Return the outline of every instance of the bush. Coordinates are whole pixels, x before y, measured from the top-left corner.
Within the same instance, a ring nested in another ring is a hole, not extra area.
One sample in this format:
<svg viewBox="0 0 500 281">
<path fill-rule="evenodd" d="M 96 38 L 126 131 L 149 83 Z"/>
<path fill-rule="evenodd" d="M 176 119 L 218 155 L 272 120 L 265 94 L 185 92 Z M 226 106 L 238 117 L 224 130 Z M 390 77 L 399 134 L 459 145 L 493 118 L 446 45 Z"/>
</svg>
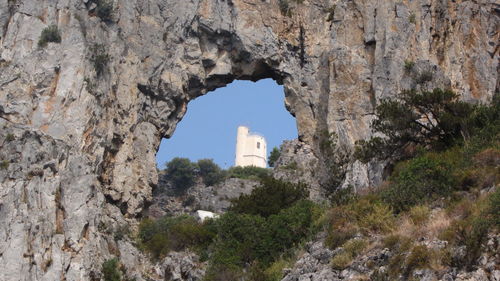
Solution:
<svg viewBox="0 0 500 281">
<path fill-rule="evenodd" d="M 195 250 L 201 251 L 207 248 L 214 238 L 216 234 L 211 221 L 200 223 L 193 218 L 188 216 L 181 216 L 177 217 L 164 217 L 156 221 L 146 219 L 140 223 L 138 237 L 142 247 L 151 254 L 154 259 L 158 259 L 162 257 L 170 251 L 174 250 L 179 251 L 188 248 L 192 248 Z"/>
<path fill-rule="evenodd" d="M 421 71 L 423 72 L 419 73 L 415 80 L 416 80 L 417 84 L 424 84 L 424 83 L 432 81 L 434 75 L 432 71 Z"/>
<path fill-rule="evenodd" d="M 392 210 L 388 205 L 381 202 L 371 202 L 365 199 L 359 201 L 352 205 L 352 207 L 359 225 L 364 229 L 368 231 L 381 233 L 385 233 L 391 231 L 394 226 L 394 216 Z"/>
<path fill-rule="evenodd" d="M 306 237 L 310 237 L 313 233 L 312 225 L 316 218 L 315 205 L 310 201 L 306 200 L 302 200 L 291 207 L 283 210 L 278 214 L 270 216 L 266 221 L 265 227 L 263 230 L 264 236 L 261 245 L 262 248 L 259 257 L 259 261 L 266 265 L 279 258 L 282 253 L 290 250 Z"/>
<path fill-rule="evenodd" d="M 478 259 L 481 255 L 484 243 L 486 242 L 488 233 L 491 228 L 498 225 L 498 212 L 494 213 L 498 208 L 498 194 L 498 189 L 487 198 L 480 199 L 473 203 L 466 201 L 468 204 L 461 203 L 454 208 L 459 210 L 462 217 L 456 220 L 440 235 L 440 239 L 447 240 L 453 246 L 465 246 L 466 254 L 460 259 L 456 259 L 452 260 L 453 266 L 458 267 L 464 266 L 469 269 L 476 265 Z"/>
<path fill-rule="evenodd" d="M 489 202 L 490 205 L 488 209 L 488 214 L 491 218 L 492 225 L 496 227 L 500 227 L 500 188 L 497 187 L 496 191 L 491 194 L 489 199 L 490 203 Z"/>
<path fill-rule="evenodd" d="M 363 239 L 351 239 L 342 245 L 343 249 L 353 257 L 357 257 L 368 245 L 368 243 Z"/>
<path fill-rule="evenodd" d="M 231 167 L 227 172 L 227 177 L 230 178 L 251 179 L 261 179 L 270 175 L 270 171 L 267 169 L 254 166 L 248 166 L 242 167 L 238 166 L 236 167 Z"/>
<path fill-rule="evenodd" d="M 330 199 L 330 203 L 334 206 L 345 205 L 350 203 L 356 200 L 357 199 L 357 195 L 353 192 L 353 188 L 350 184 L 347 188 L 341 188 L 336 190 L 331 194 Z"/>
<path fill-rule="evenodd" d="M 104 262 L 102 265 L 102 272 L 104 281 L 119 281 L 123 280 L 121 278 L 122 276 L 118 268 L 119 264 L 117 257 Z"/>
<path fill-rule="evenodd" d="M 49 42 L 58 43 L 62 42 L 61 41 L 61 36 L 57 26 L 56 25 L 52 25 L 43 29 L 39 40 L 38 42 L 38 46 L 44 48 L 42 47 L 46 47 Z"/>
<path fill-rule="evenodd" d="M 269 158 L 268 159 L 268 163 L 270 167 L 274 167 L 277 160 L 279 159 L 280 155 L 280 150 L 276 147 L 274 147 L 270 154 Z"/>
<path fill-rule="evenodd" d="M 430 215 L 430 211 L 429 207 L 422 205 L 418 205 L 420 206 L 415 206 L 410 209 L 409 214 L 410 217 L 414 225 L 422 225 L 428 221 Z"/>
<path fill-rule="evenodd" d="M 405 211 L 417 204 L 422 204 L 434 199 L 438 196 L 447 196 L 456 184 L 455 179 L 451 173 L 451 168 L 449 164 L 441 160 L 428 155 L 424 155 L 405 162 L 397 168 L 400 169 L 392 176 L 390 186 L 382 192 L 383 200 L 389 204 L 397 212 Z"/>
<path fill-rule="evenodd" d="M 343 252 L 334 256 L 331 261 L 332 268 L 336 270 L 342 270 L 349 266 L 352 261 L 353 257 L 348 253 L 347 252 Z"/>
<path fill-rule="evenodd" d="M 5 142 L 10 142 L 15 140 L 15 136 L 14 135 L 9 133 L 10 134 L 7 134 L 5 138 Z"/>
<path fill-rule="evenodd" d="M 96 11 L 97 15 L 102 21 L 107 22 L 112 21 L 113 4 L 111 0 L 98 0 L 97 3 Z"/>
<path fill-rule="evenodd" d="M 258 215 L 265 217 L 278 213 L 283 209 L 288 208 L 298 201 L 308 197 L 307 185 L 301 184 L 294 184 L 269 177 L 268 177 L 261 180 L 261 184 L 252 190 L 251 194 L 245 195 L 247 194 L 241 195 L 239 198 L 231 200 L 232 204 L 230 210 L 239 213 L 244 213 Z"/>
<path fill-rule="evenodd" d="M 357 227 L 354 225 L 355 221 L 355 214 L 351 211 L 344 207 L 334 207 L 330 212 L 330 220 L 329 226 L 327 230 L 327 236 L 325 242 L 326 246 L 332 249 L 339 247 L 347 241 L 355 236 L 358 231 Z"/>
<path fill-rule="evenodd" d="M 284 259 L 280 259 L 270 265 L 265 271 L 266 277 L 266 281 L 278 281 L 282 280 L 283 276 L 283 269 L 284 269 L 290 266 L 290 262 L 284 260 Z"/>
<path fill-rule="evenodd" d="M 392 234 L 387 236 L 383 238 L 383 244 L 385 248 L 388 248 L 396 253 L 401 253 L 407 251 L 411 248 L 412 244 L 412 240 L 410 238 L 396 234 Z"/>
<path fill-rule="evenodd" d="M 257 259 L 258 255 L 258 249 L 260 249 L 261 245 L 265 219 L 259 216 L 244 214 L 238 214 L 231 212 L 227 212 L 216 221 L 218 237 L 214 246 L 215 250 L 211 260 L 211 267 L 219 268 L 220 265 L 242 267 L 246 264 Z"/>
<path fill-rule="evenodd" d="M 409 18 L 409 22 L 413 24 L 417 23 L 416 22 L 416 17 L 415 13 L 411 12 L 413 13 L 410 13 Z"/>
<path fill-rule="evenodd" d="M 431 257 L 431 252 L 426 246 L 420 245 L 414 247 L 409 255 L 406 260 L 405 265 L 405 274 L 407 277 L 409 273 L 413 272 L 413 270 L 428 267 L 430 263 Z"/>
<path fill-rule="evenodd" d="M 194 185 L 198 168 L 196 164 L 191 162 L 188 158 L 180 158 L 176 157 L 166 164 L 166 177 L 173 183 L 175 190 L 179 193 L 183 193 L 190 187 Z"/>
<path fill-rule="evenodd" d="M 214 163 L 212 159 L 202 159 L 197 161 L 197 165 L 199 170 L 199 174 L 203 179 L 204 184 L 207 186 L 212 186 L 223 181 L 225 176 L 224 173 L 217 164 Z"/>
<path fill-rule="evenodd" d="M 10 164 L 11 163 L 7 160 L 3 160 L 1 161 L 0 162 L 0 170 L 7 170 Z"/>
<path fill-rule="evenodd" d="M 98 77 L 102 75 L 105 71 L 108 65 L 110 58 L 109 54 L 107 53 L 106 46 L 102 44 L 95 44 L 90 48 L 91 56 L 90 61 L 93 63 L 94 69 Z"/>
<path fill-rule="evenodd" d="M 415 63 L 413 61 L 409 60 L 405 60 L 404 64 L 404 68 L 406 72 L 411 72 L 413 70 Z"/>
<path fill-rule="evenodd" d="M 306 238 L 311 236 L 314 230 L 313 226 L 317 213 L 317 207 L 310 201 L 303 200 L 286 209 L 280 210 L 282 211 L 263 219 L 260 215 L 240 214 L 229 211 L 216 221 L 218 235 L 213 246 L 213 253 L 208 271 L 208 275 L 212 276 L 210 280 L 222 280 L 217 278 L 219 270 L 227 268 L 241 269 L 251 264 L 253 264 L 252 275 L 256 276 L 269 275 L 262 269 L 269 266 L 284 255 L 290 254 L 290 251 Z"/>
</svg>

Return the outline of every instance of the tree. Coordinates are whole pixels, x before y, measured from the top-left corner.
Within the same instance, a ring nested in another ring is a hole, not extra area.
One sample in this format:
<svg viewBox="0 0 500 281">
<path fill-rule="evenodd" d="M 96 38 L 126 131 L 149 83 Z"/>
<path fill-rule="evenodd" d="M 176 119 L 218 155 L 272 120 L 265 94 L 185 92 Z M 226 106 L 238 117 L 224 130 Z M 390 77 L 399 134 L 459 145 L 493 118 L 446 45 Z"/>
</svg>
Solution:
<svg viewBox="0 0 500 281">
<path fill-rule="evenodd" d="M 245 195 L 241 195 L 239 198 L 232 200 L 231 211 L 255 215 L 259 215 L 263 217 L 267 217 L 273 214 L 277 214 L 281 210 L 289 207 L 299 200 L 306 199 L 309 194 L 305 184 L 294 184 L 270 177 L 267 177 L 261 180 L 261 184 L 252 191 L 251 194 Z"/>
<path fill-rule="evenodd" d="M 274 147 L 270 154 L 269 158 L 268 159 L 268 163 L 270 167 L 274 167 L 276 163 L 280 156 L 280 150 L 276 147 Z"/>
<path fill-rule="evenodd" d="M 458 95 L 450 90 L 435 89 L 431 91 L 404 90 L 396 99 L 384 99 L 376 109 L 376 118 L 371 125 L 372 131 L 376 133 L 380 133 L 385 137 L 374 137 L 367 141 L 359 141 L 355 154 L 356 158 L 366 162 L 375 157 L 382 158 L 388 158 L 396 154 L 402 155 L 404 150 L 412 145 L 433 149 L 441 149 L 451 146 L 457 139 L 466 138 L 468 134 L 467 118 L 475 109 L 474 105 L 458 100 Z"/>
<path fill-rule="evenodd" d="M 224 173 L 222 169 L 215 163 L 214 163 L 212 159 L 200 159 L 197 163 L 199 170 L 199 174 L 203 179 L 204 184 L 207 186 L 211 186 L 216 184 L 220 182 L 224 179 Z"/>
<path fill-rule="evenodd" d="M 192 186 L 195 182 L 197 170 L 197 165 L 186 158 L 182 158 L 176 157 L 166 164 L 166 174 L 168 179 L 174 184 L 174 188 L 178 191 L 182 193 L 188 188 Z"/>
</svg>

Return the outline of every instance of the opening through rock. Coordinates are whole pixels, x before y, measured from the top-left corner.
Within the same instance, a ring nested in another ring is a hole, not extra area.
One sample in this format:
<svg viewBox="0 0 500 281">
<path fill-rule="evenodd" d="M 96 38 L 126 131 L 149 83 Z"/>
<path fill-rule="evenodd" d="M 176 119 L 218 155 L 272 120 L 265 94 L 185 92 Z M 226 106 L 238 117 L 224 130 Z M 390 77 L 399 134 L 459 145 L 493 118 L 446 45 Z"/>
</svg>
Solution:
<svg viewBox="0 0 500 281">
<path fill-rule="evenodd" d="M 279 147 L 283 140 L 289 140 L 297 138 L 297 130 L 295 118 L 287 111 L 284 105 L 284 88 L 271 79 L 264 79 L 254 82 L 237 80 L 227 86 L 216 90 L 206 95 L 197 98 L 189 103 L 187 112 L 182 121 L 178 124 L 174 134 L 170 139 L 163 139 L 157 154 L 157 165 L 160 170 L 164 169 L 166 163 L 176 157 L 189 158 L 192 162 L 201 159 L 211 159 L 222 168 L 227 169 L 234 165 L 237 133 L 238 126 L 247 126 L 252 133 L 258 133 L 264 136 L 267 143 L 267 150 L 266 155 L 268 155 L 274 147 Z"/>
</svg>

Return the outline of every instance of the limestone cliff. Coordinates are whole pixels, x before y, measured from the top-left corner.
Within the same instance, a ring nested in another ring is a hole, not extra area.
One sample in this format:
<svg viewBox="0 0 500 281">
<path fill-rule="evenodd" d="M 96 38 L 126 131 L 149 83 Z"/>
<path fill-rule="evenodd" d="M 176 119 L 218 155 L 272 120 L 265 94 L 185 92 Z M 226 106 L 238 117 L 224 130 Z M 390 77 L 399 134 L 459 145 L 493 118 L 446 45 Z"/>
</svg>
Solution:
<svg viewBox="0 0 500 281">
<path fill-rule="evenodd" d="M 0 0 L 0 269 L 0 280 L 99 280 L 102 261 L 121 253 L 123 262 L 132 275 L 143 270 L 141 257 L 129 242 L 115 242 L 109 230 L 128 223 L 133 226 L 151 197 L 151 189 L 157 182 L 155 156 L 160 140 L 173 134 L 177 123 L 184 116 L 189 101 L 236 79 L 254 80 L 271 78 L 284 85 L 287 108 L 297 119 L 300 140 L 312 148 L 320 159 L 319 143 L 322 132 L 336 132 L 341 144 L 348 148 L 358 139 L 368 137 L 374 107 L 381 98 L 393 96 L 403 88 L 418 87 L 451 87 L 467 101 L 487 101 L 499 88 L 499 44 L 500 6 L 496 0 L 465 1 L 427 0 L 287 0 L 114 0 L 110 19 L 98 17 L 97 0 Z M 346 180 L 364 188 L 377 179 L 372 172 L 380 166 L 351 163 Z M 38 42 L 43 29 L 56 24 L 62 41 L 39 48 Z M 405 60 L 415 62 L 414 73 L 405 72 Z"/>
</svg>

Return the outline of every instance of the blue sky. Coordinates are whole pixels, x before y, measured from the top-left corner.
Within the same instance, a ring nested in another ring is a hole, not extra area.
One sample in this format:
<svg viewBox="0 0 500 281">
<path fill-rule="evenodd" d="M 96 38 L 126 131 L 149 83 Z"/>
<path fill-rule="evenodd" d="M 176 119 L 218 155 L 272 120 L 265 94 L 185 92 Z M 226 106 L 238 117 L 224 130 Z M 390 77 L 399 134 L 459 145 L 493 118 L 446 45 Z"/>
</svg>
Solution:
<svg viewBox="0 0 500 281">
<path fill-rule="evenodd" d="M 272 148 L 281 144 L 283 140 L 289 140 L 297 137 L 296 120 L 285 108 L 283 87 L 278 85 L 271 78 L 256 82 L 244 81 L 235 81 L 226 87 L 218 89 L 194 100 L 189 103 L 187 113 L 177 126 L 173 136 L 169 139 L 163 139 L 157 155 L 157 164 L 160 169 L 164 168 L 165 163 L 176 157 L 185 157 L 195 161 L 206 158 L 212 158 L 220 167 L 227 168 L 233 166 L 234 162 L 237 126 L 242 125 L 248 126 L 252 132 L 256 132 L 264 135 L 267 141 L 268 155 Z"/>
</svg>

